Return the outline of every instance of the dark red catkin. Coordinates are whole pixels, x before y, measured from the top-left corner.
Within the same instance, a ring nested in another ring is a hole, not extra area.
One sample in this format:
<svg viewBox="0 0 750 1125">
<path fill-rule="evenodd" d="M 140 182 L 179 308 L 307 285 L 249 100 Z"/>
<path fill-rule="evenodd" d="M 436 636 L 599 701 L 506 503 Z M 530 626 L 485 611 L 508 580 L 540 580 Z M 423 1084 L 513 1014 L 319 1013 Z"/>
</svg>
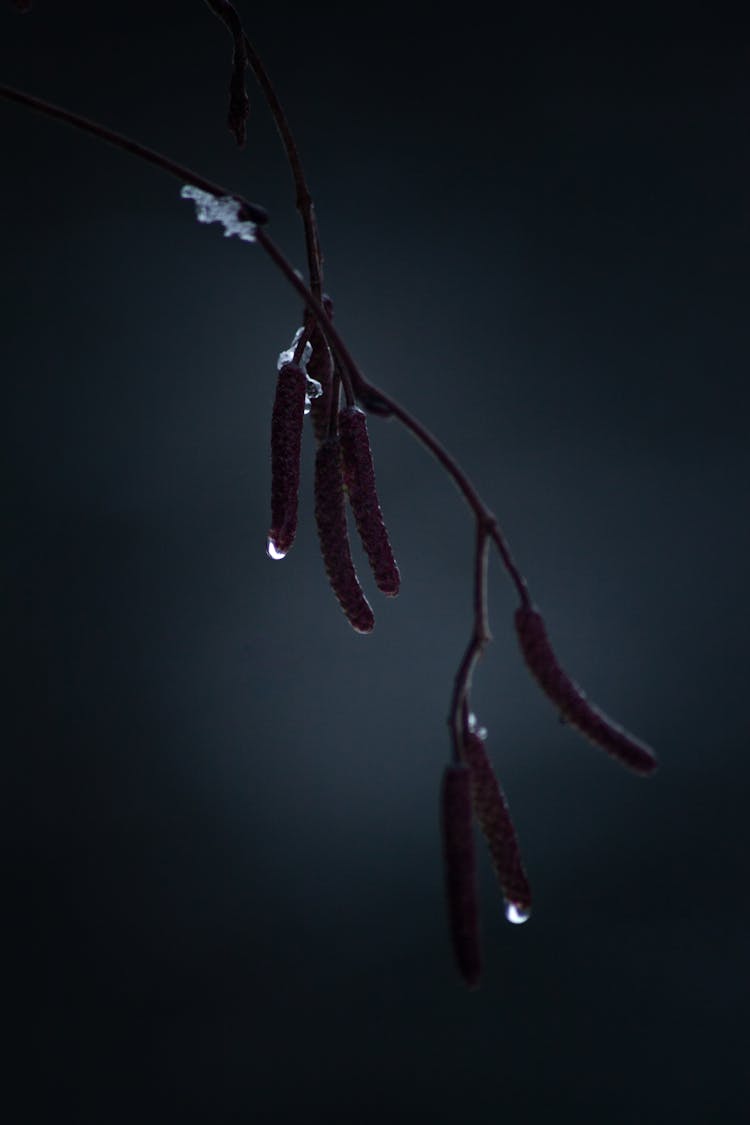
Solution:
<svg viewBox="0 0 750 1125">
<path fill-rule="evenodd" d="M 461 754 L 471 774 L 471 792 L 474 811 L 488 846 L 493 865 L 506 902 L 506 917 L 515 922 L 525 921 L 531 911 L 531 892 L 527 876 L 523 866 L 518 841 L 507 803 L 490 761 L 482 738 L 479 733 L 471 732 L 464 737 Z"/>
<path fill-rule="evenodd" d="M 310 413 L 316 439 L 321 442 L 327 435 L 331 410 L 331 391 L 334 365 L 331 350 L 317 322 L 316 322 L 309 338 L 312 350 L 311 356 L 307 364 L 307 374 L 321 384 L 321 394 L 311 400 Z M 323 306 L 330 319 L 333 314 L 333 304 L 329 296 L 323 295 Z"/>
<path fill-rule="evenodd" d="M 307 379 L 303 367 L 290 362 L 282 365 L 278 373 L 277 384 L 272 416 L 271 439 L 271 526 L 268 538 L 268 554 L 274 558 L 282 558 L 291 548 L 296 534 L 300 469 L 300 457 Z"/>
<path fill-rule="evenodd" d="M 376 490 L 374 468 L 365 415 L 357 406 L 351 406 L 340 410 L 339 424 L 343 461 L 344 481 L 361 540 L 370 562 L 376 585 L 385 595 L 394 596 L 399 592 L 400 576 L 385 526 Z"/>
<path fill-rule="evenodd" d="M 472 817 L 471 776 L 468 767 L 462 763 L 447 765 L 443 776 L 441 798 L 441 819 L 446 897 L 450 931 L 455 958 L 463 979 L 470 989 L 479 985 L 481 970 L 477 876 Z"/>
<path fill-rule="evenodd" d="M 322 441 L 317 450 L 315 470 L 315 514 L 323 561 L 332 588 L 349 622 L 358 633 L 369 633 L 374 628 L 374 616 L 359 583 L 351 556 L 346 519 L 340 443 L 337 434 Z"/>
<path fill-rule="evenodd" d="M 657 762 L 653 751 L 645 744 L 631 735 L 590 703 L 583 692 L 560 666 L 550 643 L 543 618 L 539 612 L 530 606 L 522 606 L 515 612 L 515 624 L 522 652 L 529 669 L 545 693 L 558 709 L 562 718 L 576 728 L 590 740 L 626 766 L 641 774 L 650 774 L 656 768 Z"/>
</svg>

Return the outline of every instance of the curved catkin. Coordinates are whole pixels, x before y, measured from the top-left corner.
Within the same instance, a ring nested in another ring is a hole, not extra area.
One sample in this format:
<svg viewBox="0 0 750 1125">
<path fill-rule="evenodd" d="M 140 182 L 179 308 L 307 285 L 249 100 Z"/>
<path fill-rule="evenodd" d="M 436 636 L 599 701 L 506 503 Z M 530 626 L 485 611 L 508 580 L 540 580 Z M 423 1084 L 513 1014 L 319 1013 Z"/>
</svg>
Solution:
<svg viewBox="0 0 750 1125">
<path fill-rule="evenodd" d="M 447 907 L 452 944 L 457 964 L 463 978 L 469 988 L 476 988 L 480 982 L 481 966 L 477 878 L 472 819 L 471 776 L 466 764 L 449 764 L 443 775 L 441 798 L 441 819 Z"/>
<path fill-rule="evenodd" d="M 523 866 L 518 841 L 507 803 L 488 756 L 483 740 L 478 733 L 471 732 L 466 735 L 461 750 L 462 757 L 470 772 L 472 802 L 479 824 L 488 846 L 493 865 L 505 899 L 523 914 L 528 915 L 531 909 L 531 892 L 527 876 Z"/>
<path fill-rule="evenodd" d="M 398 594 L 400 585 L 400 574 L 392 552 L 390 541 L 385 527 L 376 489 L 374 468 L 365 415 L 357 406 L 351 406 L 341 410 L 339 414 L 339 428 L 343 459 L 344 482 L 363 546 L 368 556 L 376 584 L 385 595 L 394 596 Z"/>
<path fill-rule="evenodd" d="M 645 744 L 631 735 L 590 703 L 583 692 L 560 666 L 551 646 L 542 615 L 530 606 L 522 606 L 515 612 L 515 624 L 522 652 L 528 667 L 542 689 L 558 709 L 562 717 L 594 743 L 631 769 L 644 775 L 653 772 L 657 763 L 653 751 Z"/>
<path fill-rule="evenodd" d="M 301 366 L 290 362 L 283 364 L 278 373 L 277 384 L 272 416 L 271 438 L 271 526 L 269 533 L 269 551 L 272 547 L 276 557 L 282 557 L 292 546 L 296 533 L 297 523 L 301 441 L 305 406 L 306 376 Z"/>
<path fill-rule="evenodd" d="M 368 633 L 374 628 L 374 616 L 359 583 L 351 556 L 346 520 L 339 436 L 335 435 L 324 440 L 318 447 L 315 468 L 315 514 L 323 561 L 332 588 L 349 622 L 357 632 Z"/>
<path fill-rule="evenodd" d="M 327 434 L 331 409 L 331 392 L 334 366 L 331 350 L 317 322 L 316 321 L 309 338 L 312 352 L 307 364 L 307 374 L 321 384 L 321 394 L 311 400 L 310 413 L 316 439 L 321 442 Z M 328 295 L 323 296 L 323 306 L 330 319 L 333 314 L 333 304 Z"/>
</svg>

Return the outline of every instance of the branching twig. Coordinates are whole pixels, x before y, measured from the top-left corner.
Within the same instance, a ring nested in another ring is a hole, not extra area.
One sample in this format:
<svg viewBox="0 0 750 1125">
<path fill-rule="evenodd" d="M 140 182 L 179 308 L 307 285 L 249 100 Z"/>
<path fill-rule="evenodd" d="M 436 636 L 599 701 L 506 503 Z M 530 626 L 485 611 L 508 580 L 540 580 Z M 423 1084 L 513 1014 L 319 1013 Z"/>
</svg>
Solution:
<svg viewBox="0 0 750 1125">
<path fill-rule="evenodd" d="M 322 259 L 313 199 L 308 187 L 298 149 L 282 106 L 260 57 L 245 32 L 236 9 L 228 0 L 205 0 L 210 9 L 225 23 L 233 37 L 235 45 L 235 56 L 241 50 L 243 59 L 251 68 L 265 98 L 284 147 L 296 190 L 296 205 L 301 217 L 305 233 L 310 288 L 318 300 L 322 300 Z"/>
<path fill-rule="evenodd" d="M 343 497 L 345 475 L 357 494 L 358 523 L 382 590 L 392 594 L 398 589 L 398 575 L 377 504 L 373 478 L 370 490 L 371 465 L 347 452 L 346 474 L 342 475 L 338 408 L 341 389 L 350 415 L 356 401 L 372 414 L 395 418 L 431 453 L 453 481 L 474 518 L 476 537 L 473 584 L 473 623 L 471 636 L 455 677 L 449 717 L 453 752 L 444 799 L 451 922 L 458 957 L 466 980 L 475 985 L 480 969 L 470 821 L 466 820 L 467 769 L 471 777 L 471 801 L 487 841 L 506 898 L 518 922 L 528 915 L 530 895 L 510 815 L 468 706 L 473 674 L 491 638 L 487 602 L 487 569 L 490 544 L 494 545 L 520 600 L 515 622 L 525 661 L 541 687 L 573 726 L 636 772 L 649 773 L 656 764 L 651 750 L 596 710 L 562 668 L 551 647 L 541 615 L 533 606 L 525 579 L 515 563 L 496 518 L 456 460 L 415 416 L 364 376 L 331 318 L 331 304 L 322 292 L 322 258 L 314 206 L 297 148 L 279 99 L 232 3 L 227 0 L 204 0 L 231 32 L 234 44 L 229 122 L 238 142 L 243 143 L 248 106 L 243 73 L 249 64 L 265 97 L 284 146 L 296 189 L 296 203 L 305 233 L 309 283 L 302 279 L 265 229 L 267 211 L 168 158 L 96 122 L 9 87 L 0 86 L 0 96 L 76 127 L 172 174 L 185 184 L 209 194 L 207 222 L 221 217 L 227 200 L 233 200 L 230 232 L 256 243 L 304 302 L 304 323 L 287 368 L 297 367 L 292 421 L 301 423 L 305 375 L 303 357 L 309 341 L 318 338 L 330 386 L 330 402 L 322 401 L 316 426 L 320 442 L 316 467 L 316 514 L 326 568 L 340 602 L 353 626 L 361 632 L 369 632 L 375 619 L 358 582 L 349 553 Z M 296 518 L 296 486 L 297 430 L 289 437 L 282 403 L 275 412 L 276 429 L 284 432 L 284 443 L 278 443 L 273 524 L 275 557 L 281 557 L 292 543 Z"/>
<path fill-rule="evenodd" d="M 231 197 L 240 204 L 240 218 L 261 226 L 268 221 L 268 213 L 264 208 L 248 201 L 238 194 L 229 191 L 158 152 L 98 123 L 41 99 L 4 85 L 0 85 L 0 96 L 26 106 L 52 118 L 57 119 L 90 134 L 170 173 L 183 183 L 188 183 L 216 197 Z"/>
</svg>

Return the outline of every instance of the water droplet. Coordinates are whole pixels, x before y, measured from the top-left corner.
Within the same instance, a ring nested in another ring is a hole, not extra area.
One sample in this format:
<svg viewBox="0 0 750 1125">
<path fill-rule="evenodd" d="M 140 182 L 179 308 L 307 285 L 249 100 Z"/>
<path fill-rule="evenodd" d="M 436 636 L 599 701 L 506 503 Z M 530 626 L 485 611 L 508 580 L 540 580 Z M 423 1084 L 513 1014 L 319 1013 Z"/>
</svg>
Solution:
<svg viewBox="0 0 750 1125">
<path fill-rule="evenodd" d="M 470 712 L 467 719 L 469 732 L 478 735 L 476 736 L 484 742 L 487 738 L 487 727 L 479 727 L 477 724 L 477 718 L 474 712 Z"/>
<path fill-rule="evenodd" d="M 530 916 L 530 910 L 525 910 L 521 908 L 516 904 L 512 902 L 507 902 L 505 910 L 506 919 L 513 924 L 521 924 L 526 922 Z"/>
<path fill-rule="evenodd" d="M 273 540 L 269 537 L 267 544 L 267 553 L 270 558 L 274 560 L 280 560 L 284 558 L 287 552 L 279 550 Z"/>
</svg>

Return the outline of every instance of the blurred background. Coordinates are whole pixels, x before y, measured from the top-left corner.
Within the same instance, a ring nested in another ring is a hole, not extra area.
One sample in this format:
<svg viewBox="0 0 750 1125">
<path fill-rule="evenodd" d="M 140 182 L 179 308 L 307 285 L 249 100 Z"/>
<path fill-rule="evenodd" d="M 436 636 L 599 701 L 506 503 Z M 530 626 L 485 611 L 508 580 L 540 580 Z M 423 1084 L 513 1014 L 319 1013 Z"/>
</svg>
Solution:
<svg viewBox="0 0 750 1125">
<path fill-rule="evenodd" d="M 538 12 L 526 23 L 470 2 L 448 16 L 433 6 L 239 5 L 295 128 L 316 203 L 337 323 L 365 372 L 441 436 L 500 519 L 565 666 L 602 707 L 658 749 L 661 770 L 648 782 L 630 775 L 560 724 L 523 669 L 512 630 L 513 590 L 493 558 L 489 598 L 494 639 L 476 679 L 474 705 L 514 813 L 536 899 L 528 925 L 508 926 L 490 866 L 481 852 L 485 974 L 480 992 L 466 993 L 454 968 L 445 921 L 437 805 L 452 679 L 470 631 L 472 523 L 449 479 L 397 424 L 371 419 L 380 495 L 403 578 L 399 599 L 380 599 L 356 554 L 378 621 L 370 638 L 352 633 L 327 586 L 311 516 L 312 435 L 307 433 L 299 540 L 283 563 L 267 559 L 270 418 L 277 356 L 300 322 L 299 302 L 260 251 L 198 224 L 169 175 L 8 102 L 2 105 L 3 612 L 6 620 L 4 837 L 7 1018 L 18 1049 L 2 1120 L 24 1122 L 466 1122 L 692 1123 L 745 1121 L 748 909 L 747 517 L 750 242 L 748 40 L 734 27 L 558 26 Z M 283 155 L 253 79 L 248 148 L 238 151 L 225 124 L 231 47 L 228 33 L 202 3 L 38 5 L 29 15 L 0 10 L 2 80 L 112 126 L 269 208 L 271 234 L 300 269 L 304 247 Z"/>
</svg>

